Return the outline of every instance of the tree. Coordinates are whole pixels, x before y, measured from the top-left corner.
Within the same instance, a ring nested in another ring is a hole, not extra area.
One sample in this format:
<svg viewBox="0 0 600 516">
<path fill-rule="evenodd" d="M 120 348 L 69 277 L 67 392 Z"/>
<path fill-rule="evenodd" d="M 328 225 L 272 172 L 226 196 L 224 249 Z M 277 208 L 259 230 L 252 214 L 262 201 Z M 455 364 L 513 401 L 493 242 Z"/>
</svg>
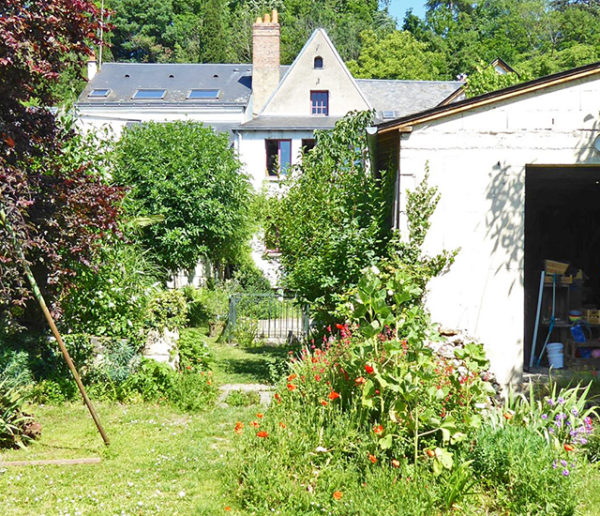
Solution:
<svg viewBox="0 0 600 516">
<path fill-rule="evenodd" d="M 214 264 L 235 263 L 248 240 L 251 232 L 249 212 L 251 188 L 248 178 L 240 172 L 240 163 L 232 151 L 227 134 L 217 134 L 201 124 L 189 122 L 147 123 L 127 130 L 116 146 L 114 180 L 120 186 L 129 188 L 125 203 L 126 213 L 131 216 L 159 216 L 164 218 L 163 222 L 145 226 L 138 238 L 157 264 L 168 270 L 193 269 L 201 257 L 209 258 Z"/>
<path fill-rule="evenodd" d="M 395 31 L 379 39 L 373 30 L 361 33 L 362 50 L 357 61 L 351 61 L 346 64 L 355 77 L 383 79 L 405 79 L 430 80 L 439 78 L 440 59 L 432 52 L 428 51 L 426 44 L 416 40 L 409 31 Z"/>
<path fill-rule="evenodd" d="M 93 3 L 87 0 L 13 0 L 4 4 L 0 22 L 0 207 L 22 246 L 26 257 L 43 292 L 52 302 L 59 291 L 68 287 L 77 265 L 87 265 L 105 234 L 116 231 L 120 190 L 109 186 L 93 164 L 95 153 L 86 145 L 81 145 L 78 157 L 67 156 L 77 145 L 77 136 L 72 130 L 58 124 L 55 115 L 45 107 L 53 104 L 54 98 L 52 86 L 65 69 L 83 66 L 84 56 L 90 52 L 90 46 L 99 43 L 96 38 L 98 12 Z M 6 227 L 0 222 L 0 316 L 23 315 L 23 308 L 31 297 Z"/>
<path fill-rule="evenodd" d="M 316 146 L 303 156 L 302 163 L 294 168 L 287 192 L 281 199 L 271 199 L 270 218 L 266 230 L 279 248 L 286 286 L 296 291 L 301 298 L 312 303 L 312 308 L 324 315 L 333 312 L 336 296 L 355 285 L 363 268 L 373 264 L 385 253 L 386 243 L 390 234 L 388 219 L 390 181 L 387 176 L 376 178 L 370 172 L 367 159 L 368 155 L 365 129 L 372 121 L 372 112 L 351 113 L 338 122 L 332 131 L 316 131 Z"/>
</svg>

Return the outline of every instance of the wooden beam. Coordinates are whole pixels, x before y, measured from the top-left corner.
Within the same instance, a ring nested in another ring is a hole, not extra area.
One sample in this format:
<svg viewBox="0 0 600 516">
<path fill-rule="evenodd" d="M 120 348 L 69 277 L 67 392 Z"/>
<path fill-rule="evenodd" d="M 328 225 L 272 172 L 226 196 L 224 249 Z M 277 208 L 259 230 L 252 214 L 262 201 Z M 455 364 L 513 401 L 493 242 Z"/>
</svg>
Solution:
<svg viewBox="0 0 600 516">
<path fill-rule="evenodd" d="M 0 467 L 11 466 L 29 466 L 52 465 L 64 465 L 87 464 L 97 464 L 101 462 L 101 458 L 97 457 L 93 457 L 91 458 L 69 459 L 56 459 L 42 460 L 20 461 L 4 461 L 0 462 Z"/>
</svg>

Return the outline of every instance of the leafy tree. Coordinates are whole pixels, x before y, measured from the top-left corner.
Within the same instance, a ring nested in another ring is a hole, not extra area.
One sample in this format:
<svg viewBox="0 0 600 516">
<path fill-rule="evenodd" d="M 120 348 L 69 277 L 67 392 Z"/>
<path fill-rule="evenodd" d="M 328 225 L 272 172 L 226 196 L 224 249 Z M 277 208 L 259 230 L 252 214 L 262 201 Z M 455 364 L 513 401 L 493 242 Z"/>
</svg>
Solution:
<svg viewBox="0 0 600 516">
<path fill-rule="evenodd" d="M 93 164 L 96 154 L 95 149 L 87 145 L 67 126 L 59 126 L 54 114 L 45 107 L 53 104 L 55 99 L 53 86 L 62 72 L 72 67 L 81 67 L 91 45 L 99 43 L 93 34 L 97 28 L 97 9 L 91 1 L 43 0 L 14 0 L 4 4 L 0 22 L 0 207 L 22 246 L 26 257 L 43 292 L 52 303 L 59 290 L 67 288 L 78 264 L 87 267 L 104 234 L 116 231 L 117 205 L 120 199 L 119 190 L 108 186 L 99 171 Z M 0 316 L 23 316 L 23 308 L 31 297 L 5 225 L 0 222 Z"/>
<path fill-rule="evenodd" d="M 158 216 L 164 218 L 163 222 L 149 225 L 143 228 L 139 237 L 135 237 L 149 252 L 149 256 L 159 265 L 168 270 L 193 269 L 201 257 L 209 258 L 215 264 L 236 262 L 249 238 L 251 228 L 248 214 L 251 198 L 251 188 L 248 178 L 239 171 L 240 163 L 230 147 L 227 135 L 217 134 L 201 124 L 188 122 L 150 123 L 127 129 L 116 146 L 114 179 L 117 184 L 129 188 L 125 204 L 126 212 L 131 216 Z"/>
<path fill-rule="evenodd" d="M 362 49 L 358 60 L 348 62 L 348 68 L 355 77 L 385 79 L 411 79 L 428 80 L 437 79 L 439 75 L 440 58 L 428 50 L 426 44 L 416 40 L 409 31 L 395 31 L 379 39 L 374 31 L 370 30 L 361 34 Z"/>
<path fill-rule="evenodd" d="M 499 74 L 491 65 L 481 62 L 475 73 L 468 75 L 465 91 L 466 97 L 471 97 L 480 95 L 510 86 L 526 80 L 526 76 L 520 75 L 516 73 Z"/>
<path fill-rule="evenodd" d="M 280 250 L 285 284 L 298 292 L 300 297 L 311 302 L 324 315 L 332 310 L 336 296 L 356 284 L 363 268 L 376 262 L 385 250 L 390 231 L 386 223 L 388 212 L 388 177 L 376 178 L 371 175 L 367 161 L 366 126 L 372 122 L 372 114 L 368 112 L 350 114 L 337 123 L 333 131 L 316 132 L 316 147 L 303 156 L 302 163 L 293 169 L 288 192 L 280 199 L 272 199 L 270 227 L 266 230 L 272 234 Z"/>
</svg>

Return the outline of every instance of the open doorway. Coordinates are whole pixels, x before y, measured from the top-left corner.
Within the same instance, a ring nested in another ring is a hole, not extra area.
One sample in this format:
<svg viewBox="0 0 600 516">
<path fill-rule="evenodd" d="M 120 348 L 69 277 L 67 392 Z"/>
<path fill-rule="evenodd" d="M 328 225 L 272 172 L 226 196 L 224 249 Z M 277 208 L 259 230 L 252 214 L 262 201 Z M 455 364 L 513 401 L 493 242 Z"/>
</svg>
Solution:
<svg viewBox="0 0 600 516">
<path fill-rule="evenodd" d="M 541 272 L 547 259 L 567 263 L 571 266 L 566 274 L 574 278 L 579 270 L 583 271 L 583 279 L 562 285 L 562 303 L 570 305 L 561 307 L 566 326 L 568 319 L 568 310 L 600 307 L 600 166 L 577 165 L 573 166 L 546 166 L 530 165 L 526 167 L 525 196 L 524 287 L 525 291 L 524 364 L 528 368 L 531 352 Z M 548 329 L 542 325 L 539 330 L 536 353 L 538 355 Z"/>
</svg>

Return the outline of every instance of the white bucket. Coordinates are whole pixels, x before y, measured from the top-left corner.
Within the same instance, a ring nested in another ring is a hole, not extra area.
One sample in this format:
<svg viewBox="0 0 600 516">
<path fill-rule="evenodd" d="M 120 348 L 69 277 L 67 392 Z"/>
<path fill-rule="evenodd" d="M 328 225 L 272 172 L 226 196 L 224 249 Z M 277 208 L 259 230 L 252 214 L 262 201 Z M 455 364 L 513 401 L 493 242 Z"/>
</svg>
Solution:
<svg viewBox="0 0 600 516">
<path fill-rule="evenodd" d="M 564 347 L 562 343 L 549 343 L 547 346 L 549 364 L 552 368 L 559 369 L 564 367 L 564 360 L 563 349 Z"/>
</svg>

